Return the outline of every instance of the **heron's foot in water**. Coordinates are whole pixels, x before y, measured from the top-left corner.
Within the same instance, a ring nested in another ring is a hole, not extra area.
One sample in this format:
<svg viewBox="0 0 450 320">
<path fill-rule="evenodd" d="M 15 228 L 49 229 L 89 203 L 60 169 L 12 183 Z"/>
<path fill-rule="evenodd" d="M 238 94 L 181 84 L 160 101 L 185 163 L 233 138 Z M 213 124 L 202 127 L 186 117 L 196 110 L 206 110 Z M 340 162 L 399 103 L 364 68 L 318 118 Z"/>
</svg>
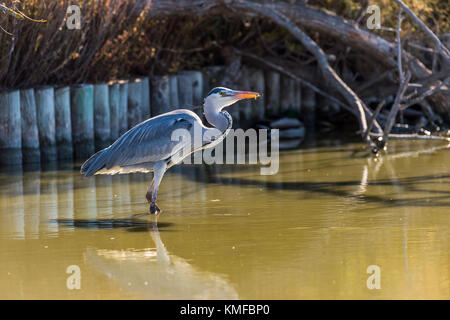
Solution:
<svg viewBox="0 0 450 320">
<path fill-rule="evenodd" d="M 161 209 L 158 207 L 156 203 L 151 203 L 150 206 L 150 212 L 151 214 L 155 214 L 157 215 L 161 213 Z"/>
</svg>

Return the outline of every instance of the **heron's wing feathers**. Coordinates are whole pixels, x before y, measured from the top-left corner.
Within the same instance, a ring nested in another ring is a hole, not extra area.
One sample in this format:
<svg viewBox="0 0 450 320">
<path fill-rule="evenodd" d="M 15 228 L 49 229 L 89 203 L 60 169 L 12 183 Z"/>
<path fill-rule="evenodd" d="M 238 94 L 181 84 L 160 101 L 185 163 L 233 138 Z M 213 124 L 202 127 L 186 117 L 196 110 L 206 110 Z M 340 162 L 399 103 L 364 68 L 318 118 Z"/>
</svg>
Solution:
<svg viewBox="0 0 450 320">
<path fill-rule="evenodd" d="M 176 110 L 171 112 L 152 118 L 141 123 L 128 131 L 112 144 L 109 148 L 105 165 L 107 169 L 116 166 L 121 166 L 130 165 L 147 162 L 154 162 L 167 159 L 185 146 L 181 141 L 172 141 L 172 132 L 178 129 L 184 129 L 190 131 L 197 124 L 201 125 L 201 121 L 196 114 L 187 110 Z M 186 140 L 185 143 L 190 143 Z"/>
</svg>

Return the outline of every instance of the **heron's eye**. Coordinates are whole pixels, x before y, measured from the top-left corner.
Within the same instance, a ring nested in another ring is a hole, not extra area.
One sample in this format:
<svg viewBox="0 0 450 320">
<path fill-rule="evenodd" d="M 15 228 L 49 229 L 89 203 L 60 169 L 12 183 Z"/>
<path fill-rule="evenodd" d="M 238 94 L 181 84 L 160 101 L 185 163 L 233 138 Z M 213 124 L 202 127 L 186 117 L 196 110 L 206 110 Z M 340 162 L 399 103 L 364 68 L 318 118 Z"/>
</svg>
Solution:
<svg viewBox="0 0 450 320">
<path fill-rule="evenodd" d="M 224 93 L 223 91 L 219 93 L 221 96 L 224 96 L 225 92 Z"/>
</svg>

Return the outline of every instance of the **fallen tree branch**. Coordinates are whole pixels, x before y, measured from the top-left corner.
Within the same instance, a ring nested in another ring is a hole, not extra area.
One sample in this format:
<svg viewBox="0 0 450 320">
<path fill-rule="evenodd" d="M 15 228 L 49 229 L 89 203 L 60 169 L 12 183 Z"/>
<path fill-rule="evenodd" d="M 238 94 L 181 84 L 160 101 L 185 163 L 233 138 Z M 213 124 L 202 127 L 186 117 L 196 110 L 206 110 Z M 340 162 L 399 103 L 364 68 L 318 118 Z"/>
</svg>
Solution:
<svg viewBox="0 0 450 320">
<path fill-rule="evenodd" d="M 425 25 L 415 14 L 403 1 L 399 0 L 395 0 L 395 1 L 412 19 L 434 42 L 438 50 L 441 54 L 445 60 L 446 64 L 448 64 L 450 59 L 450 53 L 448 49 L 443 45 L 438 37 Z"/>
<path fill-rule="evenodd" d="M 301 30 L 291 21 L 281 13 L 259 4 L 247 1 L 241 1 L 233 3 L 233 9 L 241 9 L 250 10 L 258 13 L 272 20 L 289 31 L 292 35 L 302 43 L 302 45 L 316 57 L 318 65 L 324 77 L 331 82 L 334 87 L 342 94 L 347 101 L 357 112 L 363 138 L 367 129 L 366 111 L 368 108 L 364 108 L 364 103 L 353 91 L 339 76 L 329 64 L 326 56 L 322 49 L 305 33 Z M 371 140 L 369 136 L 366 136 L 365 141 L 371 148 L 372 152 L 377 152 L 378 150 Z"/>
<path fill-rule="evenodd" d="M 268 67 L 285 75 L 291 78 L 305 86 L 311 89 L 317 93 L 327 98 L 342 107 L 356 116 L 357 115 L 354 109 L 349 106 L 340 100 L 328 94 L 319 88 L 314 85 L 282 67 L 265 59 L 250 53 L 244 52 L 238 49 L 234 49 L 239 55 L 245 56 L 260 63 L 264 64 Z"/>
<path fill-rule="evenodd" d="M 306 5 L 294 4 L 282 1 L 260 0 L 258 5 L 280 13 L 289 18 L 292 22 L 310 30 L 318 32 L 335 39 L 345 45 L 353 48 L 372 58 L 388 68 L 398 67 L 394 55 L 397 46 L 376 34 L 362 28 L 356 24 L 332 13 Z M 147 18 L 175 15 L 184 16 L 188 15 L 195 16 L 210 14 L 224 14 L 223 8 L 234 9 L 242 9 L 242 2 L 237 0 L 152 0 Z M 422 62 L 407 51 L 403 51 L 403 56 L 411 71 L 415 82 L 431 76 L 432 73 Z M 445 114 L 450 111 L 450 99 L 448 94 L 437 92 L 427 98 L 433 102 L 433 106 L 437 112 Z M 260 14 L 253 10 L 239 10 L 239 16 L 254 16 Z M 149 0 L 141 0 L 138 4 L 142 7 L 149 4 Z"/>
<path fill-rule="evenodd" d="M 429 135 L 409 134 L 389 134 L 388 137 L 389 139 L 404 140 L 437 140 L 446 141 L 450 142 L 450 137 L 437 136 L 433 135 Z M 382 135 L 380 134 L 375 133 L 371 133 L 370 136 L 375 137 L 382 137 Z"/>
<path fill-rule="evenodd" d="M 412 100 L 404 102 L 401 107 L 401 110 L 404 110 L 413 105 L 418 104 L 424 100 L 427 97 L 438 91 L 442 90 L 443 87 L 446 86 L 450 85 L 450 77 L 449 77 L 439 84 L 431 88 L 424 92 L 418 97 Z"/>
<path fill-rule="evenodd" d="M 368 124 L 364 137 L 365 138 L 369 135 L 375 122 L 376 118 L 387 101 L 383 100 L 377 106 L 373 114 L 369 120 Z"/>
</svg>

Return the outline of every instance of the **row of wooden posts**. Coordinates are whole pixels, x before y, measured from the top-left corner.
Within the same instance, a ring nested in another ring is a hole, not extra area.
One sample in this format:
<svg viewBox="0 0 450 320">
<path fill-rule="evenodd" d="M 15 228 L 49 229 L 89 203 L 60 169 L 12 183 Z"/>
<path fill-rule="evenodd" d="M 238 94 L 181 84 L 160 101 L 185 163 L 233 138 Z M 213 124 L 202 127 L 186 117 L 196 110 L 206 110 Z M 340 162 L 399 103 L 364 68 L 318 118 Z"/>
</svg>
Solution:
<svg viewBox="0 0 450 320">
<path fill-rule="evenodd" d="M 202 71 L 186 71 L 173 75 L 134 78 L 128 81 L 117 81 L 106 84 L 82 84 L 60 87 L 45 86 L 32 89 L 10 90 L 0 92 L 0 163 L 10 165 L 43 161 L 46 162 L 64 159 L 86 159 L 96 151 L 106 147 L 126 131 L 143 120 L 179 108 L 191 109 L 201 116 L 203 99 L 212 87 L 219 86 L 218 80 L 223 72 L 224 66 L 207 67 Z M 233 115 L 234 127 L 249 127 L 255 123 L 279 116 L 290 110 L 298 113 L 302 112 L 307 118 L 314 114 L 316 101 L 314 91 L 302 87 L 296 82 L 275 72 L 245 67 L 235 89 L 263 92 L 263 97 L 255 101 L 243 101 L 227 110 Z"/>
</svg>

